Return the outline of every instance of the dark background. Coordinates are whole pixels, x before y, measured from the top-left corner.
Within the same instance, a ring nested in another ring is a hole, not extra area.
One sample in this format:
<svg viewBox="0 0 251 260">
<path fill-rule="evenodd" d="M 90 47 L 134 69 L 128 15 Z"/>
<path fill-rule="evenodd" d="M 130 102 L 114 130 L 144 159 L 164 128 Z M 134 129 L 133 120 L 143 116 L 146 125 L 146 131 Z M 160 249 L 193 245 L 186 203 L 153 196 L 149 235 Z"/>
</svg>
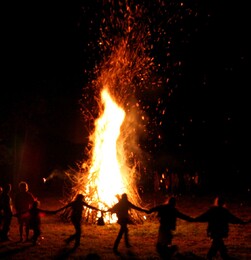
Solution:
<svg viewBox="0 0 251 260">
<path fill-rule="evenodd" d="M 1 26 L 1 56 L 2 66 L 0 108 L 0 158 L 1 183 L 10 182 L 14 183 L 23 178 L 35 185 L 39 184 L 43 176 L 48 177 L 54 169 L 66 169 L 84 158 L 84 148 L 88 140 L 88 134 L 81 115 L 79 102 L 83 93 L 83 88 L 89 79 L 88 71 L 92 71 L 99 58 L 99 53 L 90 46 L 98 37 L 102 7 L 101 1 L 32 1 L 34 2 L 4 3 L 2 7 L 3 20 Z M 227 188 L 234 191 L 248 191 L 250 187 L 249 152 L 249 66 L 248 53 L 250 49 L 247 5 L 245 1 L 194 1 L 191 10 L 197 10 L 191 18 L 182 15 L 178 4 L 184 3 L 189 7 L 189 2 L 175 2 L 177 10 L 183 18 L 166 29 L 172 34 L 174 44 L 172 48 L 172 64 L 181 60 L 183 65 L 178 70 L 174 65 L 168 71 L 164 69 L 167 62 L 163 57 L 164 42 L 154 54 L 163 67 L 162 74 L 169 73 L 170 80 L 169 87 L 164 89 L 162 96 L 163 101 L 162 105 L 168 113 L 160 120 L 164 122 L 159 130 L 163 138 L 159 141 L 149 143 L 156 169 L 161 172 L 168 164 L 171 171 L 177 171 L 181 174 L 186 171 L 193 173 L 198 171 L 212 189 L 222 189 Z M 173 94 L 169 98 L 170 88 Z"/>
</svg>

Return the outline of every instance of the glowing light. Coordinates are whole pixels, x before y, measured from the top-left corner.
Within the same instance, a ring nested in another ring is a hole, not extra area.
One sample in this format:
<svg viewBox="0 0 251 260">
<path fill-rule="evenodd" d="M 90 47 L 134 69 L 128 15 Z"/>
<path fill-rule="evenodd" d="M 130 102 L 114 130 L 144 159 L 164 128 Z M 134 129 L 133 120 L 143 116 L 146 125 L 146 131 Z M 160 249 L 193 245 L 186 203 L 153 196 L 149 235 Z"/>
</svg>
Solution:
<svg viewBox="0 0 251 260">
<path fill-rule="evenodd" d="M 88 123 L 91 121 L 89 111 L 99 112 L 94 123 L 94 128 L 89 137 L 88 161 L 84 162 L 81 167 L 81 171 L 85 176 L 79 175 L 75 178 L 76 188 L 77 191 L 81 190 L 89 204 L 93 204 L 105 210 L 114 205 L 118 200 L 118 194 L 127 193 L 129 200 L 134 204 L 139 206 L 141 201 L 138 192 L 136 184 L 139 168 L 137 155 L 141 157 L 141 151 L 138 140 L 138 135 L 146 132 L 145 128 L 148 123 L 148 117 L 144 110 L 144 105 L 141 99 L 136 98 L 135 95 L 140 95 L 142 91 L 147 89 L 147 95 L 151 95 L 156 85 L 155 77 L 152 77 L 151 70 L 155 67 L 154 60 L 150 55 L 150 48 L 148 45 L 148 39 L 151 34 L 148 28 L 140 17 L 144 17 L 144 10 L 137 6 L 137 8 L 131 8 L 127 6 L 121 6 L 119 13 L 126 13 L 123 17 L 116 15 L 116 11 L 107 16 L 112 19 L 104 19 L 102 23 L 101 36 L 99 44 L 101 49 L 105 55 L 109 54 L 100 65 L 95 66 L 95 79 L 90 82 L 85 92 L 86 95 L 84 100 L 85 104 L 93 100 L 88 97 L 89 93 L 94 93 L 94 101 L 92 105 L 94 109 L 88 109 L 84 110 Z M 111 35 L 109 28 L 115 28 L 124 33 Z M 104 214 L 104 221 L 115 222 L 116 220 Z M 140 218 L 137 213 L 132 213 L 134 219 Z M 87 91 L 89 87 L 92 91 Z M 84 187 L 84 190 L 78 187 Z M 99 213 L 97 217 L 102 216 Z"/>
<path fill-rule="evenodd" d="M 104 89 L 101 94 L 104 105 L 104 111 L 100 118 L 96 120 L 96 130 L 91 138 L 95 144 L 89 178 L 92 178 L 93 174 L 98 173 L 97 177 L 95 179 L 93 184 L 97 187 L 97 197 L 98 201 L 104 202 L 108 205 L 112 205 L 112 203 L 116 202 L 115 194 L 121 194 L 122 192 L 126 192 L 121 174 L 121 170 L 122 166 L 117 157 L 117 141 L 119 137 L 120 133 L 120 128 L 123 122 L 125 116 L 125 112 L 114 102 L 106 89 Z"/>
</svg>

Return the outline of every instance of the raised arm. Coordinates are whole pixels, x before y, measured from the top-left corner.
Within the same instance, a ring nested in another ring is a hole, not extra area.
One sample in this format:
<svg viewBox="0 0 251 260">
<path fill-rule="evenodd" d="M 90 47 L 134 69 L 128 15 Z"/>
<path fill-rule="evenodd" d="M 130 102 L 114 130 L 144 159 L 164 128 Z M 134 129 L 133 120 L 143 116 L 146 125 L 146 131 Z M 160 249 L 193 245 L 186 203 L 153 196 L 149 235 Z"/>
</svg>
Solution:
<svg viewBox="0 0 251 260">
<path fill-rule="evenodd" d="M 236 224 L 249 224 L 247 223 L 251 220 L 247 221 L 244 221 L 238 217 L 229 212 L 229 223 Z"/>
<path fill-rule="evenodd" d="M 134 209 L 141 212 L 148 213 L 148 210 L 146 209 L 144 209 L 135 205 L 130 202 L 129 203 L 130 208 Z"/>
<path fill-rule="evenodd" d="M 158 212 L 160 208 L 161 207 L 158 206 L 150 208 L 147 212 L 149 214 L 154 212 Z"/>
<path fill-rule="evenodd" d="M 57 213 L 64 210 L 64 209 L 68 208 L 72 206 L 72 202 L 71 202 L 66 205 L 54 211 L 54 213 Z"/>
<path fill-rule="evenodd" d="M 50 210 L 47 210 L 39 209 L 39 212 L 47 214 L 55 214 L 59 211 L 57 210 L 52 210 L 54 211 Z"/>
<path fill-rule="evenodd" d="M 210 213 L 208 212 L 210 211 L 207 211 L 198 216 L 194 218 L 193 222 L 208 222 Z"/>
<path fill-rule="evenodd" d="M 103 211 L 93 206 L 88 204 L 85 202 L 83 202 L 83 205 L 91 209 L 99 211 Z"/>
<path fill-rule="evenodd" d="M 181 213 L 181 212 L 177 210 L 176 213 L 178 218 L 185 220 L 189 222 L 194 222 L 194 218 L 191 217 L 183 213 Z"/>
</svg>

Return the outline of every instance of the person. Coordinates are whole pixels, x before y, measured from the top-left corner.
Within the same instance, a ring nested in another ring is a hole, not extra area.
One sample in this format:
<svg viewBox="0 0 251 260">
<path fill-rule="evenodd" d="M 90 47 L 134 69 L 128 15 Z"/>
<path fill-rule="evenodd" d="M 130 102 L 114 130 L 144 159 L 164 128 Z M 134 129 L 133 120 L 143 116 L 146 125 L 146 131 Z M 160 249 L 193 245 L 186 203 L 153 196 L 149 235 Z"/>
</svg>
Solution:
<svg viewBox="0 0 251 260">
<path fill-rule="evenodd" d="M 28 226 L 29 220 L 29 214 L 27 214 L 27 213 L 32 206 L 33 204 L 36 199 L 33 195 L 29 190 L 29 187 L 27 183 L 23 181 L 21 181 L 18 186 L 19 187 L 19 191 L 16 195 L 14 199 L 14 205 L 15 211 L 18 217 L 18 219 L 20 240 L 21 243 L 23 240 L 23 232 L 25 229 L 25 240 L 28 241 L 29 237 L 29 224 Z"/>
<path fill-rule="evenodd" d="M 10 196 L 11 188 L 11 184 L 5 184 L 3 187 L 2 193 L 0 197 L 0 203 L 2 211 L 2 228 L 0 232 L 0 237 L 1 241 L 9 241 L 10 239 L 8 236 L 10 228 L 12 217 L 12 201 Z"/>
<path fill-rule="evenodd" d="M 176 207 L 176 198 L 172 196 L 172 197 L 169 198 L 168 203 L 167 203 L 160 205 L 154 207 L 149 210 L 148 213 L 149 214 L 153 212 L 157 212 L 157 216 L 159 219 L 159 224 L 160 222 L 158 233 L 158 237 L 157 241 L 156 248 L 159 254 L 167 257 L 175 251 L 177 250 L 176 246 L 172 246 L 173 235 L 173 231 L 177 230 L 176 229 L 176 226 L 177 218 L 191 222 L 193 222 L 193 218 L 180 212 Z"/>
<path fill-rule="evenodd" d="M 147 212 L 148 210 L 139 207 L 133 204 L 129 201 L 126 193 L 124 193 L 116 204 L 107 210 L 107 211 L 112 213 L 112 214 L 116 213 L 118 219 L 117 223 L 120 225 L 120 229 L 117 236 L 113 246 L 113 250 L 115 254 L 119 254 L 118 249 L 119 244 L 122 237 L 124 234 L 125 243 L 126 247 L 130 249 L 131 246 L 129 242 L 128 231 L 128 227 L 127 225 L 132 222 L 131 221 L 129 215 L 129 210 L 132 209 L 142 212 Z"/>
<path fill-rule="evenodd" d="M 41 213 L 52 214 L 56 214 L 56 211 L 54 211 L 44 210 L 38 207 L 40 203 L 38 202 L 40 201 L 35 200 L 32 205 L 30 209 L 28 211 L 24 212 L 17 213 L 12 216 L 14 216 L 19 218 L 20 216 L 25 214 L 27 216 L 27 220 L 26 224 L 29 230 L 33 230 L 33 235 L 31 239 L 31 240 L 34 246 L 35 245 L 37 244 L 37 241 L 41 234 Z"/>
<path fill-rule="evenodd" d="M 71 216 L 70 214 L 71 221 L 74 226 L 75 230 L 75 233 L 67 238 L 65 241 L 67 244 L 74 240 L 75 240 L 75 243 L 74 248 L 77 248 L 80 244 L 80 240 L 82 231 L 81 229 L 82 215 L 84 207 L 84 206 L 94 210 L 101 211 L 101 210 L 95 207 L 88 204 L 84 201 L 84 197 L 82 194 L 78 194 L 74 200 L 63 207 L 55 211 L 56 213 L 66 209 L 69 208 L 71 209 Z"/>
<path fill-rule="evenodd" d="M 221 196 L 217 196 L 214 201 L 214 205 L 205 212 L 198 216 L 194 218 L 194 222 L 208 222 L 207 231 L 207 235 L 212 239 L 212 243 L 210 248 L 207 254 L 207 259 L 213 259 L 216 255 L 219 250 L 222 259 L 229 259 L 227 249 L 224 243 L 224 238 L 227 238 L 229 233 L 229 223 L 234 224 L 245 224 L 250 223 L 250 220 L 246 222 L 231 213 L 226 207 L 224 198 Z"/>
</svg>

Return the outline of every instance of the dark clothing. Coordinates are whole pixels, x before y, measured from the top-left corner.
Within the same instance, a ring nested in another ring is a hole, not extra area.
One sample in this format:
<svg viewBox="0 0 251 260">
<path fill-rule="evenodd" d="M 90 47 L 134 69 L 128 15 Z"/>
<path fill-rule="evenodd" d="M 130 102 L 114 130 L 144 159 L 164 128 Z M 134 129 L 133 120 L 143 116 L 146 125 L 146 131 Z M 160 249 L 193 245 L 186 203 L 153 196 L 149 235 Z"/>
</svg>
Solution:
<svg viewBox="0 0 251 260">
<path fill-rule="evenodd" d="M 208 259 L 212 259 L 217 253 L 219 251 L 223 259 L 227 259 L 229 258 L 226 247 L 223 240 L 224 238 L 228 237 L 229 229 L 229 223 L 236 224 L 245 224 L 246 222 L 235 216 L 227 209 L 222 206 L 213 206 L 208 210 L 204 213 L 194 219 L 195 222 L 208 222 L 207 233 L 208 236 L 212 239 L 212 243 L 207 255 Z"/>
<path fill-rule="evenodd" d="M 2 229 L 0 234 L 1 236 L 1 240 L 8 240 L 8 235 L 10 228 L 12 216 L 12 214 L 11 199 L 8 193 L 3 192 L 0 197 L 0 202 L 2 213 Z"/>
<path fill-rule="evenodd" d="M 0 197 L 0 203 L 3 214 L 3 215 L 12 216 L 12 210 L 11 203 L 12 205 L 11 197 L 6 193 L 2 193 Z"/>
<path fill-rule="evenodd" d="M 76 199 L 65 206 L 58 210 L 56 211 L 58 212 L 67 208 L 71 208 L 71 216 L 70 214 L 71 221 L 75 229 L 75 233 L 65 240 L 68 243 L 74 240 L 75 240 L 75 247 L 77 247 L 80 245 L 80 241 L 82 230 L 81 231 L 82 214 L 84 207 L 85 206 L 92 209 L 96 210 L 100 210 L 88 204 L 84 201 L 79 199 Z"/>
<path fill-rule="evenodd" d="M 116 239 L 113 247 L 114 251 L 117 251 L 118 246 L 123 235 L 124 235 L 125 243 L 126 247 L 130 247 L 131 246 L 129 242 L 128 232 L 128 228 L 127 225 L 131 222 L 129 214 L 129 210 L 132 209 L 139 210 L 137 211 L 145 212 L 145 210 L 141 208 L 136 206 L 126 199 L 121 199 L 120 201 L 111 208 L 108 210 L 112 213 L 116 213 L 118 219 L 117 223 L 120 225 L 120 229 Z"/>
<path fill-rule="evenodd" d="M 207 254 L 207 259 L 209 260 L 213 259 L 216 255 L 219 250 L 221 256 L 223 260 L 225 260 L 229 259 L 227 248 L 224 243 L 223 238 L 217 237 L 212 239 L 212 243 L 210 248 Z"/>
<path fill-rule="evenodd" d="M 217 206 L 213 206 L 207 211 L 201 215 L 195 218 L 194 221 L 199 222 L 208 222 L 207 232 L 208 236 L 214 239 L 215 238 L 224 238 L 228 237 L 229 227 L 229 223 L 236 224 L 242 224 L 246 223 L 239 218 L 235 216 L 231 213 L 226 208 Z"/>
<path fill-rule="evenodd" d="M 82 219 L 82 215 L 84 207 L 85 206 L 89 208 L 95 209 L 97 210 L 96 208 L 89 205 L 86 202 L 82 201 L 76 201 L 76 200 L 71 202 L 64 208 L 69 208 L 70 206 L 71 210 L 71 220 L 74 222 L 80 222 Z"/>
<path fill-rule="evenodd" d="M 159 228 L 158 235 L 157 247 L 166 247 L 171 245 L 172 243 L 173 236 L 173 232 L 176 228 L 176 224 L 177 218 L 192 222 L 194 220 L 190 217 L 180 212 L 175 206 L 168 204 L 163 204 L 165 205 L 160 205 L 153 208 L 149 210 L 149 213 L 156 212 L 158 212 L 158 216 L 160 224 Z"/>
<path fill-rule="evenodd" d="M 131 221 L 129 215 L 129 211 L 130 209 L 134 209 L 143 212 L 145 212 L 146 211 L 136 206 L 129 201 L 127 200 L 120 200 L 119 202 L 112 207 L 109 211 L 111 211 L 111 213 L 116 213 L 118 219 L 118 223 L 121 224 L 121 223 L 125 223 L 129 224 Z"/>
<path fill-rule="evenodd" d="M 41 214 L 45 213 L 48 214 L 53 214 L 56 212 L 52 211 L 44 210 L 36 207 L 32 207 L 29 211 L 29 227 L 32 231 L 33 229 L 33 234 L 32 238 L 33 244 L 36 244 L 37 240 L 41 234 Z"/>
<path fill-rule="evenodd" d="M 126 222 L 122 222 L 118 224 L 120 224 L 120 229 L 118 234 L 114 243 L 113 249 L 116 250 L 117 250 L 118 247 L 123 235 L 124 235 L 125 245 L 129 248 L 131 246 L 129 242 L 128 229 L 127 224 Z"/>
<path fill-rule="evenodd" d="M 176 228 L 176 224 L 177 218 L 179 218 L 187 221 L 191 221 L 194 220 L 190 217 L 182 213 L 176 208 L 169 204 L 167 204 L 163 205 L 157 206 L 149 210 L 150 214 L 152 212 L 158 212 L 158 216 L 159 220 L 161 226 L 165 226 L 167 228 L 171 230 L 175 230 Z"/>
</svg>

